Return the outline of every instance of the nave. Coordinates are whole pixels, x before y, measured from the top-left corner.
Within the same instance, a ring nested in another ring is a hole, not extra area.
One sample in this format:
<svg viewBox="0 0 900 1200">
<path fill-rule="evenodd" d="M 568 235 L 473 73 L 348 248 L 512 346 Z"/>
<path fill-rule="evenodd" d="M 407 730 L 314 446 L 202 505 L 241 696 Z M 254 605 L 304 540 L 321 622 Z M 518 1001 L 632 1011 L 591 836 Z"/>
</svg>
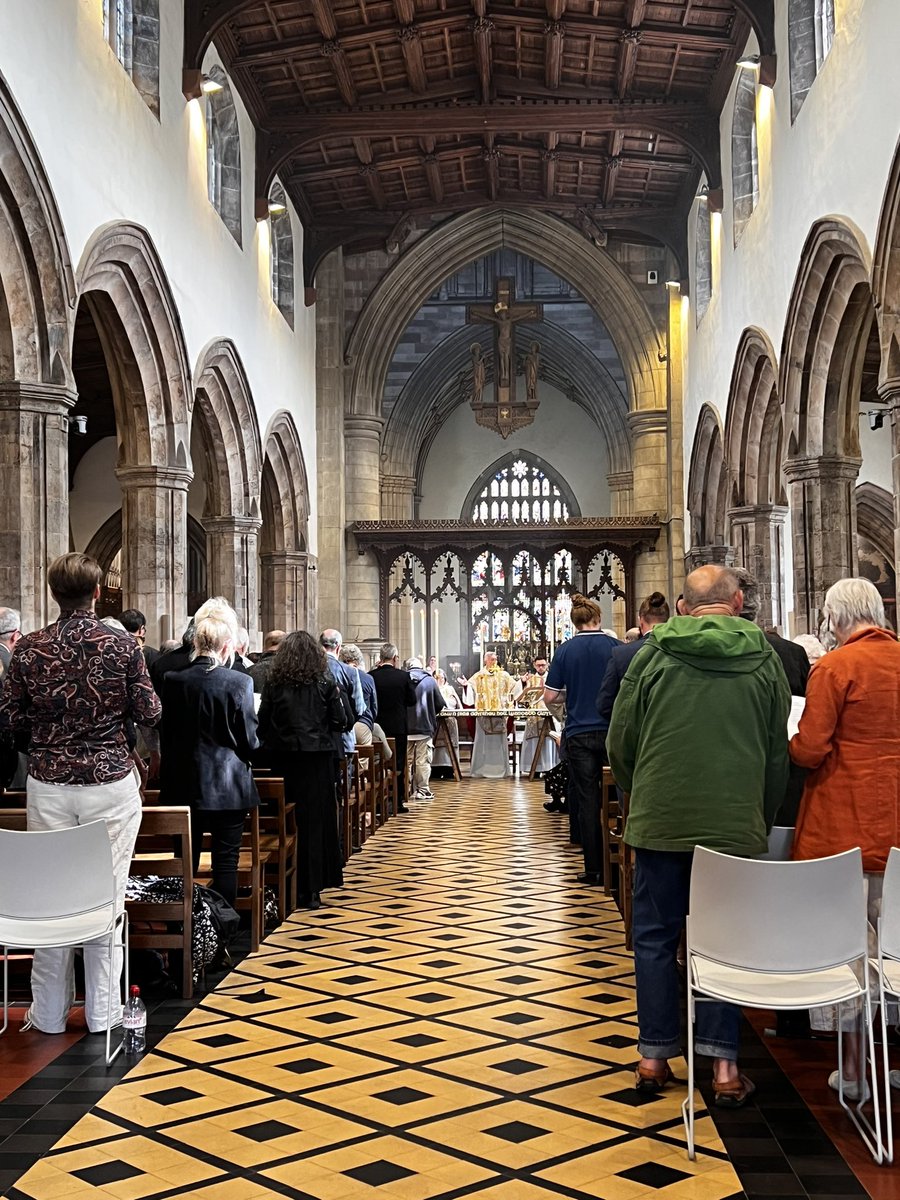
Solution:
<svg viewBox="0 0 900 1200">
<path fill-rule="evenodd" d="M 760 1085 L 759 1107 L 700 1119 L 697 1163 L 685 1156 L 680 1110 L 683 1088 L 649 1098 L 633 1091 L 635 1020 L 633 977 L 618 912 L 601 891 L 572 885 L 580 857 L 567 840 L 566 822 L 543 812 L 541 787 L 511 780 L 442 784 L 434 801 L 414 805 L 409 817 L 393 820 L 349 863 L 345 889 L 327 893 L 322 910 L 298 912 L 229 975 L 6 1192 L 6 1200 L 100 1197 L 141 1200 L 188 1196 L 212 1200 L 254 1200 L 277 1196 L 339 1200 L 379 1196 L 413 1200 L 585 1198 L 620 1200 L 656 1195 L 688 1200 L 731 1200 L 740 1195 L 866 1195 L 761 1047 L 748 1063 Z M 28 1085 L 0 1104 L 0 1129 L 27 1099 Z M 789 1163 L 775 1138 L 782 1131 L 785 1151 L 802 1156 Z M 65 1073 L 66 1054 L 48 1072 Z M 101 1086 L 96 1065 L 87 1086 Z"/>
</svg>

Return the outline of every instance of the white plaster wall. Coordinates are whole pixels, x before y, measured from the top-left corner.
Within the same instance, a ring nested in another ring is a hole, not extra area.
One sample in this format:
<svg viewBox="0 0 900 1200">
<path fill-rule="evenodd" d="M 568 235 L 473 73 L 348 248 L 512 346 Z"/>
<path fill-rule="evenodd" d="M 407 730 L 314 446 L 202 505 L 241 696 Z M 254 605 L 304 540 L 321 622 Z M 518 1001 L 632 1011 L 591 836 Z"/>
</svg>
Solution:
<svg viewBox="0 0 900 1200">
<path fill-rule="evenodd" d="M 122 507 L 122 493 L 114 474 L 117 457 L 117 441 L 115 437 L 108 437 L 100 440 L 88 450 L 80 461 L 75 472 L 70 498 L 69 520 L 74 550 L 83 552 L 94 536 L 105 522 Z"/>
<path fill-rule="evenodd" d="M 897 0 L 835 0 L 835 43 L 795 122 L 791 125 L 787 11 L 787 0 L 776 0 L 778 78 L 774 89 L 759 88 L 757 106 L 761 198 L 736 250 L 733 246 L 731 178 L 731 131 L 734 85 L 726 103 L 720 125 L 725 198 L 724 214 L 712 214 L 713 291 L 709 309 L 697 329 L 693 313 L 690 318 L 686 369 L 685 450 L 688 462 L 700 408 L 705 401 L 716 406 L 724 419 L 731 374 L 740 334 L 752 325 L 766 333 L 779 356 L 788 303 L 804 242 L 815 220 L 838 215 L 856 227 L 870 260 L 888 173 L 900 131 L 900 21 Z M 882 471 L 879 446 L 864 437 L 865 450 L 876 454 L 877 464 L 864 466 L 861 479 Z M 696 223 L 696 204 L 689 218 L 689 246 L 693 264 Z"/>
<path fill-rule="evenodd" d="M 181 0 L 161 0 L 160 121 L 155 119 L 103 38 L 101 0 L 5 0 L 0 5 L 0 66 L 39 151 L 56 198 L 76 273 L 92 235 L 107 222 L 130 221 L 147 228 L 161 259 L 181 318 L 190 366 L 195 369 L 205 345 L 217 338 L 232 338 L 243 361 L 257 409 L 263 443 L 268 423 L 279 408 L 293 413 L 303 447 L 310 487 L 312 551 L 316 535 L 315 373 L 315 310 L 303 308 L 302 227 L 293 210 L 296 312 L 293 332 L 271 300 L 269 277 L 269 224 L 254 221 L 254 129 L 238 94 L 234 92 L 240 124 L 243 183 L 243 248 L 238 246 L 207 198 L 205 117 L 203 100 L 186 103 L 181 93 L 183 9 Z M 207 70 L 216 57 L 207 55 Z"/>
<path fill-rule="evenodd" d="M 869 482 L 885 488 L 889 492 L 893 492 L 890 420 L 886 417 L 884 427 L 873 432 L 869 427 L 867 418 L 864 414 L 860 421 L 860 441 L 863 458 L 863 462 L 858 479 L 858 483 Z"/>
<path fill-rule="evenodd" d="M 611 508 L 606 476 L 609 470 L 607 445 L 603 435 L 588 415 L 556 389 L 542 381 L 539 392 L 540 404 L 532 424 L 503 440 L 494 432 L 476 424 L 469 405 L 460 405 L 445 422 L 430 450 L 423 473 L 420 518 L 460 518 L 462 506 L 471 487 L 488 467 L 511 450 L 529 450 L 543 459 L 569 484 L 584 516 L 607 515 Z"/>
</svg>

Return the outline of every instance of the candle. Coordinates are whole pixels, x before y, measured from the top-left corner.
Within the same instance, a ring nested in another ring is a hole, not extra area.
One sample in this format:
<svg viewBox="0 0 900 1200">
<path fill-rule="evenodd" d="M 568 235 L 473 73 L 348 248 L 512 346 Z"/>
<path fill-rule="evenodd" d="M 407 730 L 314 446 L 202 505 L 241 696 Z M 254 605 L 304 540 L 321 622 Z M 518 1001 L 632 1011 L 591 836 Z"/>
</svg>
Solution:
<svg viewBox="0 0 900 1200">
<path fill-rule="evenodd" d="M 426 611 L 424 605 L 420 610 L 421 642 L 420 655 L 425 663 L 427 652 L 426 621 Z"/>
<path fill-rule="evenodd" d="M 414 611 L 412 604 L 410 606 L 410 657 L 413 657 L 415 653 L 415 634 Z"/>
<path fill-rule="evenodd" d="M 439 611 L 436 607 L 433 611 L 433 643 L 432 652 L 437 661 L 437 665 L 440 666 L 439 637 Z"/>
</svg>

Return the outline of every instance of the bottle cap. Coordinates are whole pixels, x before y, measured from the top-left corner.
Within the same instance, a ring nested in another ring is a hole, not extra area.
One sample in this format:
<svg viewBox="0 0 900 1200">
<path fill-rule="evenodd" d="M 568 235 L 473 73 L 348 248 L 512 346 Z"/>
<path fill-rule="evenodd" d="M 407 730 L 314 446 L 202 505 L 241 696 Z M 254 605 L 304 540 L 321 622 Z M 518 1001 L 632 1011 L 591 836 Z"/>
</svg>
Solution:
<svg viewBox="0 0 900 1200">
<path fill-rule="evenodd" d="M 138 985 L 131 985 L 130 990 L 130 996 L 140 996 L 140 989 Z"/>
</svg>

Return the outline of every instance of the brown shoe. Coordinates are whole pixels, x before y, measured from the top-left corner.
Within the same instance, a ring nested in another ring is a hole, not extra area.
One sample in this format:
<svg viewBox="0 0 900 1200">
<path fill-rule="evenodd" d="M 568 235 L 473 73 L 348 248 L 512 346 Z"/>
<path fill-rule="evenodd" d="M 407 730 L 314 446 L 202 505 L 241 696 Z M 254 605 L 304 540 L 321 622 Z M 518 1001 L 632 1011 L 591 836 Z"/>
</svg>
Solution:
<svg viewBox="0 0 900 1200">
<path fill-rule="evenodd" d="M 656 1093 L 663 1090 L 669 1084 L 678 1082 L 667 1063 L 662 1071 L 656 1072 L 644 1067 L 639 1063 L 635 1071 L 635 1089 L 640 1092 L 649 1093 Z"/>
<path fill-rule="evenodd" d="M 738 1079 L 721 1083 L 713 1080 L 713 1088 L 716 1106 L 726 1108 L 741 1108 L 755 1092 L 756 1088 L 754 1083 L 744 1074 L 739 1074 Z"/>
</svg>

